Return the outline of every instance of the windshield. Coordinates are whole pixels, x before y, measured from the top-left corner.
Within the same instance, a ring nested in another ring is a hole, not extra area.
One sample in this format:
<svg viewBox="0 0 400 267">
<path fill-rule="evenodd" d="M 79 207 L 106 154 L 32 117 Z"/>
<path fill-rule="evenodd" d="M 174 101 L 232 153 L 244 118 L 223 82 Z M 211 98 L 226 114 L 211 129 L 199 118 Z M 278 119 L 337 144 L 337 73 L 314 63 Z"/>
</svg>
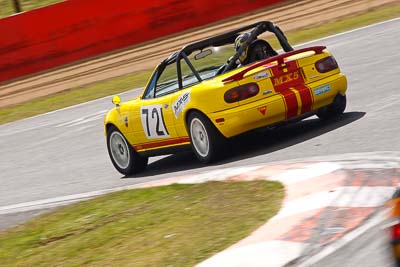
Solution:
<svg viewBox="0 0 400 267">
<path fill-rule="evenodd" d="M 188 57 L 190 62 L 198 73 L 202 80 L 206 80 L 212 78 L 218 74 L 218 70 L 226 64 L 228 60 L 235 52 L 234 48 L 232 44 L 229 44 L 224 46 L 218 47 L 209 47 L 202 50 L 193 51 Z M 198 82 L 198 80 L 188 65 L 185 60 L 181 60 L 182 79 L 183 87 L 186 87 L 193 84 Z M 205 56 L 201 57 L 198 57 L 202 51 Z M 207 49 L 210 53 L 204 53 Z"/>
<path fill-rule="evenodd" d="M 201 79 L 202 80 L 206 80 L 223 73 L 224 68 L 227 66 L 229 61 L 237 52 L 233 43 L 230 43 L 222 46 L 208 47 L 198 50 L 192 51 L 188 58 L 190 62 L 198 73 Z M 237 60 L 226 70 L 228 71 L 240 66 L 246 65 L 278 54 L 275 49 L 279 47 L 278 42 L 273 33 L 267 32 L 256 37 L 246 51 L 247 59 L 242 61 Z M 196 83 L 198 80 L 183 58 L 181 62 L 183 88 Z"/>
<path fill-rule="evenodd" d="M 164 96 L 180 90 L 197 84 L 202 81 L 207 80 L 241 66 L 250 64 L 263 59 L 277 55 L 277 53 L 273 48 L 279 43 L 271 39 L 272 33 L 264 33 L 257 37 L 246 50 L 247 59 L 239 62 L 238 55 L 240 51 L 235 51 L 234 42 L 223 45 L 219 43 L 214 46 L 204 47 L 185 51 L 190 54 L 186 57 L 184 51 L 179 58 L 179 64 L 177 64 L 176 59 L 167 60 L 165 64 L 161 64 L 157 70 L 153 75 L 145 91 L 144 98 L 151 98 Z M 233 63 L 227 64 L 234 56 L 236 59 Z M 180 66 L 180 73 L 178 67 L 178 66 Z"/>
</svg>

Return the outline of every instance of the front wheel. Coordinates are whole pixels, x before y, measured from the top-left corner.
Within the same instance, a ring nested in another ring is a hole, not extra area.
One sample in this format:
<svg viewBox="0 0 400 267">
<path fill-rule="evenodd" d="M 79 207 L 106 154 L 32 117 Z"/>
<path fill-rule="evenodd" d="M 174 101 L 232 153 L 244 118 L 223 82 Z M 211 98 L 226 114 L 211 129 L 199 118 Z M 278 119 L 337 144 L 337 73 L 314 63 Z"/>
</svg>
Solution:
<svg viewBox="0 0 400 267">
<path fill-rule="evenodd" d="M 196 156 L 201 162 L 205 163 L 209 163 L 218 159 L 222 156 L 225 151 L 226 146 L 226 140 L 215 127 L 206 116 L 201 113 L 197 112 L 192 112 L 188 118 L 188 126 L 191 143 L 194 152 Z"/>
<path fill-rule="evenodd" d="M 107 134 L 107 146 L 109 155 L 112 162 L 114 166 L 121 174 L 128 175 L 134 174 L 144 170 L 148 163 L 148 157 L 141 157 L 132 147 L 120 131 L 115 127 L 113 126 L 108 129 Z"/>
<path fill-rule="evenodd" d="M 321 119 L 325 120 L 333 118 L 343 114 L 347 104 L 346 95 L 344 95 L 338 94 L 335 98 L 332 104 L 328 106 L 322 108 L 317 111 L 317 116 Z"/>
</svg>

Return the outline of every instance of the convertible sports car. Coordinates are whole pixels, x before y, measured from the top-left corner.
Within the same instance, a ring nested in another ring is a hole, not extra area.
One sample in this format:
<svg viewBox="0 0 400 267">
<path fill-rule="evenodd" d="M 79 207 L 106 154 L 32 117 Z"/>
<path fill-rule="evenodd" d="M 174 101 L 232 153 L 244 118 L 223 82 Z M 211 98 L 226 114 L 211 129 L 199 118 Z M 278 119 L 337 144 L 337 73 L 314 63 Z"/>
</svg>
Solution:
<svg viewBox="0 0 400 267">
<path fill-rule="evenodd" d="M 229 138 L 257 128 L 276 125 L 285 122 L 297 121 L 315 114 L 322 119 L 327 119 L 343 114 L 346 104 L 347 79 L 340 71 L 337 62 L 324 46 L 318 46 L 293 50 L 282 31 L 271 22 L 264 21 L 188 45 L 161 62 L 154 71 L 141 96 L 121 104 L 118 95 L 112 99 L 116 107 L 109 111 L 104 120 L 108 151 L 112 162 L 116 169 L 123 174 L 128 175 L 139 172 L 146 168 L 149 156 L 170 154 L 190 147 L 201 162 L 208 163 L 218 159 L 224 150 Z M 261 39 L 261 35 L 268 35 L 276 38 L 283 50 L 279 55 L 267 41 Z"/>
</svg>

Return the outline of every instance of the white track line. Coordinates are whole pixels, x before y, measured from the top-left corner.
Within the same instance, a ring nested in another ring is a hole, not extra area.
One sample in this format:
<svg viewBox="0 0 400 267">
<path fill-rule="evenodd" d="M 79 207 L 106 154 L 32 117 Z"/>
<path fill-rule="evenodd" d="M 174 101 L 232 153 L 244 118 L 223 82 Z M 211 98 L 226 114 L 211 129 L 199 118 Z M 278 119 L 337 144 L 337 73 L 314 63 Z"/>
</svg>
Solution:
<svg viewBox="0 0 400 267">
<path fill-rule="evenodd" d="M 140 188 L 147 184 L 152 185 L 155 181 L 150 181 L 137 184 L 94 191 L 33 201 L 9 205 L 0 207 L 0 214 L 10 214 L 20 212 L 43 209 L 53 207 L 60 206 L 106 194 L 119 191 Z M 292 206 L 284 207 L 281 212 L 281 216 L 293 213 L 300 209 L 298 204 L 302 203 L 309 208 L 317 208 L 321 206 L 328 205 L 334 199 L 334 196 L 341 192 L 353 192 L 360 191 L 359 202 L 373 206 L 379 205 L 384 197 L 392 192 L 393 188 L 369 188 L 353 189 L 349 187 L 344 188 L 340 187 L 334 192 L 322 192 L 318 195 L 311 195 L 301 201 L 299 199 L 294 202 Z M 309 165 L 295 169 L 285 170 L 273 177 L 269 177 L 269 179 L 278 180 L 285 184 L 289 184 L 298 181 L 309 179 L 333 172 L 341 168 L 346 164 L 346 154 L 341 156 L 341 162 L 333 163 L 329 161 L 329 157 L 324 157 L 327 162 L 312 163 L 306 157 L 296 162 L 310 162 Z M 267 166 L 274 166 L 269 164 L 267 165 L 252 165 L 243 167 L 225 168 L 219 170 L 209 171 L 199 174 L 190 175 L 190 177 L 177 177 L 175 183 L 188 183 L 192 184 L 196 183 L 219 180 L 225 180 L 231 177 L 235 177 L 258 169 Z M 347 198 L 340 203 L 334 205 L 345 205 L 343 201 L 347 202 Z M 317 207 L 311 204 L 318 203 Z M 380 167 L 377 163 L 374 167 Z"/>
<path fill-rule="evenodd" d="M 237 267 L 241 266 L 262 267 L 268 266 L 269 267 L 281 267 L 300 256 L 302 252 L 308 244 L 288 241 L 272 240 L 274 241 L 268 241 L 231 249 L 227 249 L 196 265 L 195 267 L 219 267 L 224 266 Z"/>
<path fill-rule="evenodd" d="M 152 184 L 155 182 L 145 182 L 143 183 L 126 186 L 94 191 L 78 194 L 57 197 L 9 205 L 0 207 L 0 215 L 48 208 L 64 205 L 98 196 L 117 191 L 133 189 L 145 186 L 147 184 Z M 174 182 L 178 183 L 187 184 L 203 183 L 209 181 L 220 181 L 225 180 L 231 177 L 236 177 L 263 167 L 263 165 L 254 165 L 250 166 L 226 168 L 216 170 L 203 172 L 203 173 L 191 175 L 192 176 L 186 178 L 182 177 L 177 177 L 175 181 L 171 181 L 170 183 Z M 334 168 L 326 168 L 327 166 L 331 166 L 333 164 L 325 163 L 318 163 L 314 164 L 311 164 L 305 168 L 301 168 L 302 170 L 306 170 L 308 179 L 310 178 L 331 172 L 337 170 L 339 165 L 334 165 Z M 290 172 L 292 175 L 294 170 L 287 171 L 283 170 L 282 173 L 283 177 L 287 177 L 289 174 L 285 176 L 284 174 Z M 325 166 L 326 169 L 321 173 L 321 166 Z M 295 172 L 296 176 L 299 172 Z"/>
<path fill-rule="evenodd" d="M 62 111 L 72 109 L 83 106 L 87 104 L 89 104 L 109 98 L 114 95 L 116 95 L 118 94 L 113 94 L 113 95 L 109 95 L 104 97 L 95 99 L 90 101 L 78 104 L 63 108 L 55 110 L 41 114 L 26 118 L 13 122 L 5 123 L 7 124 L 0 125 L 1 127 L 6 126 L 13 123 L 32 119 L 40 117 L 45 116 Z M 143 90 L 143 88 L 136 88 L 120 93 L 119 95 L 122 95 L 132 93 L 136 91 Z"/>
<path fill-rule="evenodd" d="M 305 166 L 302 168 L 295 169 L 286 171 L 272 179 L 278 181 L 286 185 L 297 183 L 317 177 L 323 175 L 331 173 L 337 170 L 342 168 L 340 164 L 328 162 L 320 162 Z"/>
<path fill-rule="evenodd" d="M 369 187 L 350 186 L 346 187 L 331 188 L 333 190 L 318 192 L 286 202 L 277 215 L 270 220 L 283 219 L 281 218 L 289 217 L 301 213 L 328 207 L 352 207 L 356 208 L 361 207 L 368 207 L 375 208 L 380 207 L 389 200 L 395 191 L 395 187 L 381 187 L 377 186 Z"/>
<path fill-rule="evenodd" d="M 20 203 L 0 207 L 0 215 L 5 214 L 9 214 L 42 209 L 65 205 L 76 202 L 89 199 L 98 196 L 118 191 L 142 188 L 143 186 L 155 184 L 153 181 L 131 185 L 106 189 L 58 197 Z M 204 182 L 213 180 L 214 181 L 225 180 L 231 177 L 238 176 L 249 171 L 254 170 L 262 166 L 245 166 L 247 167 L 227 168 L 215 171 L 209 171 L 196 175 L 192 175 L 192 177 L 184 179 L 177 177 L 176 181 L 170 182 L 168 184 L 177 183 L 182 183 L 191 184 Z"/>
</svg>

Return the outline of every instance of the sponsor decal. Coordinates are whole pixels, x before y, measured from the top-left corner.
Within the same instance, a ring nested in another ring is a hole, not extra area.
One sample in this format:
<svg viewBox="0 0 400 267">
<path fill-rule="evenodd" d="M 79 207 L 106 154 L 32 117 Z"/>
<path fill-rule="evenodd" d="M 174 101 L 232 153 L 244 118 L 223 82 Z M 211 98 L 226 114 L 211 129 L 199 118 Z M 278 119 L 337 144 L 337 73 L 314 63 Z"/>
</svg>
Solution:
<svg viewBox="0 0 400 267">
<path fill-rule="evenodd" d="M 183 110 L 187 104 L 188 103 L 190 102 L 190 91 L 187 91 L 179 97 L 178 98 L 173 104 L 173 111 L 176 118 L 178 118 L 180 114 Z"/>
<path fill-rule="evenodd" d="M 262 94 L 265 95 L 272 93 L 272 90 L 266 90 L 265 92 L 264 90 Z"/>
<path fill-rule="evenodd" d="M 258 110 L 264 117 L 266 115 L 267 107 L 265 106 L 261 107 L 259 107 Z"/>
<path fill-rule="evenodd" d="M 295 71 L 293 72 L 279 76 L 274 78 L 273 81 L 274 86 L 278 86 L 283 84 L 288 83 L 292 81 L 298 80 L 300 77 L 300 75 L 298 71 Z"/>
<path fill-rule="evenodd" d="M 317 96 L 324 94 L 331 91 L 331 87 L 330 84 L 328 84 L 315 88 L 314 89 L 314 95 Z"/>
<path fill-rule="evenodd" d="M 253 77 L 255 81 L 256 80 L 266 78 L 270 77 L 269 76 L 269 73 L 267 72 L 261 72 L 257 74 Z"/>
</svg>

